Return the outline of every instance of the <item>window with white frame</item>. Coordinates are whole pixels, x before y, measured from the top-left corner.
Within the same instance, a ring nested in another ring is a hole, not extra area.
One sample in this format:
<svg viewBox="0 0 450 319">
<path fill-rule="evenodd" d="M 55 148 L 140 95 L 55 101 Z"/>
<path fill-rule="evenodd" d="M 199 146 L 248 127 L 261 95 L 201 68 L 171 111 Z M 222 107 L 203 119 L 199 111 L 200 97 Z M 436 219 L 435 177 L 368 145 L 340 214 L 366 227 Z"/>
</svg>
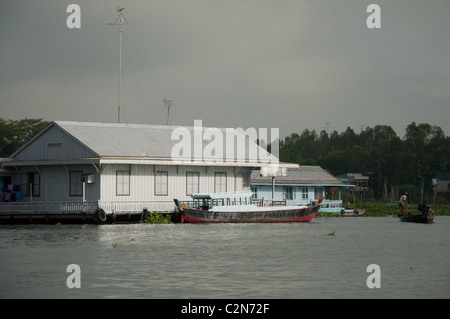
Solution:
<svg viewBox="0 0 450 319">
<path fill-rule="evenodd" d="M 130 171 L 116 171 L 116 195 L 119 196 L 129 196 L 130 194 Z"/>
<path fill-rule="evenodd" d="M 258 197 L 258 191 L 257 187 L 253 187 L 251 188 L 252 194 L 252 199 L 257 199 Z"/>
<path fill-rule="evenodd" d="M 199 193 L 199 172 L 186 172 L 186 195 L 193 195 L 191 194 Z"/>
<path fill-rule="evenodd" d="M 309 197 L 309 191 L 307 187 L 303 187 L 302 190 L 302 199 L 308 199 Z"/>
<path fill-rule="evenodd" d="M 160 196 L 167 196 L 168 194 L 168 172 L 166 171 L 157 171 L 155 175 L 155 184 L 154 191 L 155 195 Z"/>
<path fill-rule="evenodd" d="M 223 172 L 216 172 L 214 176 L 214 192 L 226 192 L 227 190 L 227 173 Z"/>
</svg>

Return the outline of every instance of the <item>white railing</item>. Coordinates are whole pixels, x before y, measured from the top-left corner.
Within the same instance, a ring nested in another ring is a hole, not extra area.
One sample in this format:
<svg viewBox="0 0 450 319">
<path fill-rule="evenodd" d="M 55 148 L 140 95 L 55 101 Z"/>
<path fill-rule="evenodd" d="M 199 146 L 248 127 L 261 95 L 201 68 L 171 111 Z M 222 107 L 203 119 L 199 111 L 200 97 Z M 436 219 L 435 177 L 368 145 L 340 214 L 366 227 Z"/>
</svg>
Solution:
<svg viewBox="0 0 450 319">
<path fill-rule="evenodd" d="M 145 208 L 151 212 L 155 211 L 162 212 L 176 212 L 174 201 L 168 200 L 166 201 L 104 201 L 92 202 L 50 201 L 34 201 L 12 202 L 0 202 L 0 213 L 62 213 L 92 213 L 98 208 L 102 208 L 106 214 L 132 214 L 141 213 Z M 253 204 L 260 206 L 283 205 L 295 205 L 289 201 L 275 201 L 263 199 L 253 200 Z M 322 208 L 342 207 L 342 200 L 325 200 L 322 205 Z M 187 205 L 192 207 L 193 201 L 182 201 Z"/>
<path fill-rule="evenodd" d="M 155 212 L 153 211 L 162 212 L 174 212 L 176 208 L 173 201 L 99 201 L 97 206 L 104 210 L 106 214 L 113 214 L 111 213 L 120 214 L 141 213 L 146 208 L 150 212 Z"/>
<path fill-rule="evenodd" d="M 142 213 L 145 208 L 151 212 L 155 211 L 162 212 L 174 212 L 176 208 L 173 201 L 107 201 L 83 202 L 55 201 L 23 201 L 21 202 L 0 202 L 0 214 L 5 213 L 23 213 L 27 214 L 36 213 L 92 213 L 100 207 L 104 210 L 106 214 L 110 214 L 114 213 L 119 214 Z"/>
<path fill-rule="evenodd" d="M 28 214 L 35 213 L 85 213 L 94 212 L 98 206 L 97 202 L 73 202 L 65 201 L 59 202 L 29 201 L 25 202 L 0 202 L 0 213 L 24 213 Z"/>
<path fill-rule="evenodd" d="M 342 207 L 342 200 L 329 200 L 325 199 L 322 203 L 321 207 L 324 208 L 338 208 Z"/>
<path fill-rule="evenodd" d="M 258 199 L 254 199 L 253 197 L 252 202 L 252 204 L 258 206 L 283 206 L 287 205 L 287 201 L 285 200 L 281 200 L 263 199 L 265 198 Z"/>
<path fill-rule="evenodd" d="M 282 206 L 286 205 L 290 206 L 307 205 L 311 205 L 318 201 L 320 199 L 291 199 L 277 200 L 261 198 L 258 199 L 252 198 L 252 204 L 256 205 L 257 206 Z M 328 203 L 330 202 L 334 202 L 330 205 L 336 205 L 340 202 L 342 205 L 342 201 L 337 201 L 338 200 L 334 201 L 328 201 Z M 324 204 L 326 201 L 328 200 L 324 200 Z"/>
</svg>

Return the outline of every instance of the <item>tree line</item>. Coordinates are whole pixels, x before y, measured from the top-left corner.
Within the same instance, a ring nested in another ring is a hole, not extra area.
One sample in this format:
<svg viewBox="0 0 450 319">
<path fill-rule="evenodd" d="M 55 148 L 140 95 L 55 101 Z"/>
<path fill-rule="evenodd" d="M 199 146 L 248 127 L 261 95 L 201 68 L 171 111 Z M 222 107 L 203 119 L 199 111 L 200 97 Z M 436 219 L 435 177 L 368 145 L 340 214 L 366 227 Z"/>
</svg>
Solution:
<svg viewBox="0 0 450 319">
<path fill-rule="evenodd" d="M 369 176 L 369 187 L 373 190 L 376 197 L 381 199 L 382 195 L 394 189 L 398 192 L 407 191 L 412 189 L 428 195 L 433 194 L 433 179 L 437 178 L 442 172 L 450 172 L 450 137 L 446 136 L 440 127 L 424 123 L 417 124 L 413 122 L 407 126 L 404 137 L 400 138 L 390 126 L 382 125 L 367 128 L 358 133 L 349 127 L 343 132 L 333 131 L 330 135 L 324 129 L 318 134 L 313 130 L 305 129 L 301 134 L 293 133 L 280 142 L 280 161 L 297 163 L 301 165 L 318 165 L 335 175 L 357 172 Z"/>
</svg>

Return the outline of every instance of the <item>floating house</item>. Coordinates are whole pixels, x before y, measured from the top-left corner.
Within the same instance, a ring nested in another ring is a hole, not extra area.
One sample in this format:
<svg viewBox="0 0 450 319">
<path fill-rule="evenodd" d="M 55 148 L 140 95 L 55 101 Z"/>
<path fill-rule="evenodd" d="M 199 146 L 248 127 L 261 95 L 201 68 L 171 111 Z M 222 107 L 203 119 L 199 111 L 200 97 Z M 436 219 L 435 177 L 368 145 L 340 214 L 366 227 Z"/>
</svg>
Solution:
<svg viewBox="0 0 450 319">
<path fill-rule="evenodd" d="M 145 208 L 149 211 L 168 212 L 175 212 L 174 197 L 183 200 L 191 200 L 191 195 L 195 193 L 250 190 L 250 173 L 267 165 L 273 160 L 273 156 L 244 136 L 248 150 L 245 155 L 233 156 L 225 153 L 226 145 L 215 144 L 215 151 L 211 151 L 211 135 L 225 135 L 225 129 L 216 129 L 168 126 L 55 121 L 48 126 L 8 158 L 2 158 L 0 175 L 2 186 L 0 201 L 0 213 L 34 213 L 43 212 L 47 213 L 92 212 L 100 208 L 107 214 L 133 214 L 142 212 Z M 280 163 L 281 167 L 297 169 L 297 164 Z M 269 155 L 262 161 L 258 155 L 264 153 Z M 211 153 L 203 154 L 208 147 Z M 236 138 L 243 138 L 236 132 Z M 208 137 L 204 141 L 205 133 Z"/>
<path fill-rule="evenodd" d="M 250 186 L 256 200 L 284 202 L 289 205 L 309 205 L 328 194 L 335 199 L 332 200 L 328 199 L 323 202 L 322 206 L 331 207 L 335 205 L 340 207 L 342 203 L 339 190 L 347 188 L 353 188 L 354 185 L 345 184 L 335 176 L 318 166 L 299 166 L 299 169 L 287 169 L 285 176 L 276 176 L 274 177 L 261 175 L 260 171 L 253 171 L 251 175 Z"/>
<path fill-rule="evenodd" d="M 354 185 L 354 190 L 357 191 L 368 191 L 369 189 L 369 176 L 364 175 L 361 173 L 347 173 L 339 175 L 336 177 L 338 178 L 345 183 L 351 184 Z"/>
</svg>

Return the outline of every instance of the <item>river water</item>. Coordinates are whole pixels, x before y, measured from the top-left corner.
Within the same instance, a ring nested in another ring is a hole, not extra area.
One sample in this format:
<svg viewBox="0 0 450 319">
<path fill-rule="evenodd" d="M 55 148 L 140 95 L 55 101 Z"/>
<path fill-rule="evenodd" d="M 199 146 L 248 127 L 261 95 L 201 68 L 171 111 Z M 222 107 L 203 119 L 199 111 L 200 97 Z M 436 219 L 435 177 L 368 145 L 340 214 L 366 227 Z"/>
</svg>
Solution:
<svg viewBox="0 0 450 319">
<path fill-rule="evenodd" d="M 183 224 L 160 225 L 138 224 L 88 225 L 0 225 L 0 298 L 256 298 L 298 299 L 303 298 L 450 298 L 450 216 L 436 216 L 434 225 L 403 223 L 393 217 L 361 217 L 357 218 L 317 217 L 309 223 L 265 224 Z M 78 274 L 80 288 L 68 288 L 67 278 Z M 370 280 L 380 284 L 379 288 L 368 288 L 367 278 L 378 274 L 377 278 Z M 379 272 L 366 271 L 371 263 L 379 266 Z M 79 271 L 66 271 L 70 264 L 79 265 Z"/>
</svg>

